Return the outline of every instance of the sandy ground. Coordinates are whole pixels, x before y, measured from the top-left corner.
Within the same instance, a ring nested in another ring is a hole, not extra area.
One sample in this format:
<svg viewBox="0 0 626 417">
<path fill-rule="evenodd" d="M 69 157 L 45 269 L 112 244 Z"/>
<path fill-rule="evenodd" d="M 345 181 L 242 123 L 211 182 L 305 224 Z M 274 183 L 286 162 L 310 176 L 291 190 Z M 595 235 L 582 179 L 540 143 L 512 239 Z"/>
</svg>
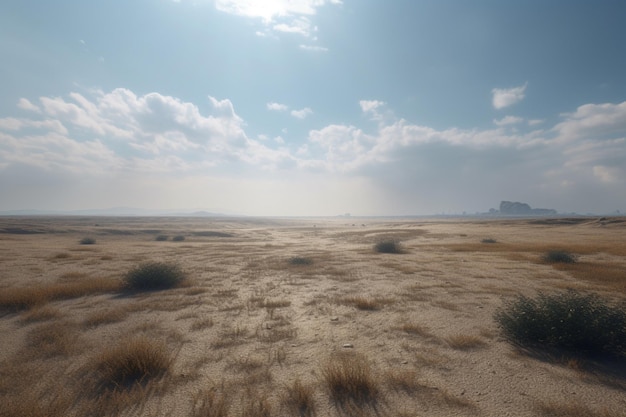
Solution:
<svg viewBox="0 0 626 417">
<path fill-rule="evenodd" d="M 62 390 L 65 402 L 59 415 L 219 416 L 218 412 L 199 409 L 208 399 L 224 399 L 229 405 L 228 415 L 300 416 L 285 400 L 296 379 L 311 390 L 314 415 L 447 416 L 626 415 L 626 376 L 618 367 L 609 372 L 592 363 L 542 357 L 518 351 L 504 339 L 493 317 L 496 310 L 513 297 L 573 288 L 597 293 L 615 300 L 626 299 L 626 220 L 618 218 L 476 220 L 268 219 L 138 218 L 34 218 L 0 217 L 0 295 L 18 287 L 34 288 L 83 280 L 119 280 L 133 267 L 147 261 L 177 262 L 187 273 L 191 283 L 181 288 L 131 295 L 111 291 L 53 300 L 39 306 L 0 313 L 0 402 L 36 402 L 44 411 Z M 104 398 L 93 390 L 91 366 L 100 351 L 138 334 L 166 344 L 174 359 L 166 375 L 124 400 Z M 353 408 L 333 402 L 324 381 L 324 368 L 344 354 L 362 359 L 378 385 L 377 401 Z M 563 268 L 541 262 L 542 253 L 551 249 L 566 249 L 579 256 L 580 267 Z M 405 252 L 401 254 L 378 254 L 372 249 L 377 240 L 399 239 Z M 56 349 L 35 336 L 49 329 L 60 329 L 67 344 Z M 311 265 L 290 265 L 293 256 L 310 258 Z M 95 237 L 94 245 L 80 245 L 81 237 Z M 597 274 L 621 274 L 607 281 Z M 155 241 L 158 234 L 168 235 L 168 241 Z M 175 235 L 185 236 L 185 241 L 171 241 Z M 124 403 L 116 408 L 106 401 Z M 488 237 L 497 243 L 481 243 Z"/>
</svg>

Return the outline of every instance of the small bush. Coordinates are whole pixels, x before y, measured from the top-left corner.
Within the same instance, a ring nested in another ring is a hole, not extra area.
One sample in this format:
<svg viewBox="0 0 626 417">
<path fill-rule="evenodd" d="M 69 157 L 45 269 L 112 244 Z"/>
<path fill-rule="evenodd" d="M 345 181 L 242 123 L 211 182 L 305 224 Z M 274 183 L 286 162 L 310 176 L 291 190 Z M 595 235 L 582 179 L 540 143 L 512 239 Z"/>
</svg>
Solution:
<svg viewBox="0 0 626 417">
<path fill-rule="evenodd" d="M 543 261 L 550 263 L 574 263 L 578 260 L 576 256 L 564 251 L 556 250 L 552 250 L 554 251 L 550 251 L 543 256 Z"/>
<path fill-rule="evenodd" d="M 169 237 L 166 235 L 157 235 L 155 238 L 156 241 L 167 241 Z"/>
<path fill-rule="evenodd" d="M 127 289 L 133 291 L 147 291 L 169 289 L 180 285 L 186 279 L 186 275 L 180 266 L 175 264 L 160 262 L 148 262 L 140 265 L 128 272 L 124 278 L 124 282 Z"/>
<path fill-rule="evenodd" d="M 626 358 L 626 304 L 612 305 L 606 300 L 594 294 L 582 294 L 572 290 L 566 292 L 549 295 L 539 294 L 536 299 L 520 296 L 496 312 L 495 317 L 506 337 L 512 342 L 520 346 L 562 351 L 590 357 L 605 355 Z"/>
<path fill-rule="evenodd" d="M 398 240 L 383 240 L 376 243 L 374 247 L 374 250 L 379 253 L 397 254 L 404 253 Z"/>
<path fill-rule="evenodd" d="M 312 259 L 307 257 L 296 256 L 288 259 L 288 261 L 290 265 L 294 265 L 298 266 L 303 265 L 310 265 L 314 262 L 313 261 Z"/>
<path fill-rule="evenodd" d="M 131 388 L 137 384 L 142 384 L 151 379 L 159 377 L 168 371 L 171 361 L 170 353 L 164 343 L 151 340 L 144 337 L 124 340 L 117 346 L 105 349 L 95 360 L 95 365 L 99 380 L 102 388 L 112 390 L 123 390 Z"/>
<path fill-rule="evenodd" d="M 487 244 L 494 244 L 498 241 L 492 238 L 485 238 L 484 240 L 483 238 L 481 242 Z"/>
<path fill-rule="evenodd" d="M 96 243 L 96 241 L 94 238 L 90 237 L 85 237 L 81 239 L 80 242 L 81 245 L 91 245 Z"/>
<path fill-rule="evenodd" d="M 177 235 L 172 238 L 172 241 L 177 242 L 183 241 L 185 240 L 185 236 L 181 235 Z"/>
</svg>

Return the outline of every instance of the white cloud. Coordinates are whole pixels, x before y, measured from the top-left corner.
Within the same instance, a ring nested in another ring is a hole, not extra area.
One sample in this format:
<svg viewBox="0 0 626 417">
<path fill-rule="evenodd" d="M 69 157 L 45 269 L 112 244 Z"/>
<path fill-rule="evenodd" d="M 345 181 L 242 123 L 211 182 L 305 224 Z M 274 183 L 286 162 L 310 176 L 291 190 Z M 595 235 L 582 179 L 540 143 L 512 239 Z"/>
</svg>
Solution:
<svg viewBox="0 0 626 417">
<path fill-rule="evenodd" d="M 313 112 L 309 107 L 305 107 L 305 108 L 298 110 L 293 110 L 289 113 L 294 117 L 300 119 L 304 119 L 310 115 L 314 113 Z"/>
<path fill-rule="evenodd" d="M 288 106 L 284 104 L 273 102 L 268 102 L 266 105 L 266 106 L 268 110 L 277 111 L 286 111 L 288 110 Z"/>
<path fill-rule="evenodd" d="M 320 46 L 310 45 L 301 44 L 300 43 L 299 48 L 307 51 L 320 52 L 328 52 L 329 49 L 325 47 Z"/>
<path fill-rule="evenodd" d="M 616 104 L 609 103 L 599 104 L 588 104 L 578 107 L 575 112 L 561 114 L 566 119 L 554 127 L 554 130 L 558 132 L 561 139 L 568 140 L 585 137 L 599 138 L 616 133 L 626 134 L 626 101 Z"/>
<path fill-rule="evenodd" d="M 379 108 L 385 105 L 385 102 L 380 101 L 376 100 L 360 100 L 359 103 L 360 107 L 363 112 L 373 112 L 377 110 Z"/>
<path fill-rule="evenodd" d="M 37 106 L 32 103 L 28 100 L 24 98 L 20 98 L 17 104 L 18 108 L 25 110 L 30 111 L 37 113 L 41 113 L 41 109 Z"/>
<path fill-rule="evenodd" d="M 506 89 L 494 88 L 492 90 L 492 104 L 495 109 L 500 109 L 508 107 L 519 102 L 524 99 L 525 95 L 525 91 L 527 87 L 527 82 L 523 86 L 515 87 Z"/>
<path fill-rule="evenodd" d="M 314 16 L 319 8 L 328 5 L 339 5 L 343 3 L 339 0 L 267 0 L 263 1 L 255 0 L 216 0 L 215 5 L 216 9 L 224 12 L 245 17 L 260 19 L 263 24 L 269 29 L 275 32 L 299 34 L 305 37 L 311 37 L 316 30 L 316 27 L 312 25 L 311 17 Z M 257 35 L 263 36 L 265 32 L 257 31 Z"/>
<path fill-rule="evenodd" d="M 514 189 L 522 202 L 526 196 L 535 196 L 539 201 L 525 199 L 532 205 L 561 208 L 550 203 L 562 201 L 562 209 L 588 211 L 587 204 L 620 208 L 626 188 L 626 104 L 589 104 L 563 115 L 563 121 L 551 128 L 533 130 L 527 123 L 512 116 L 502 117 L 492 129 L 437 129 L 394 117 L 379 118 L 376 125 L 329 124 L 310 131 L 304 143 L 278 136 L 257 135 L 253 140 L 246 134 L 247 124 L 237 113 L 231 100 L 211 97 L 199 104 L 156 93 L 138 95 L 126 88 L 108 92 L 74 93 L 61 97 L 43 97 L 32 105 L 41 109 L 41 113 L 28 112 L 26 117 L 0 117 L 0 195 L 18 189 L 17 181 L 36 181 L 42 188 L 29 188 L 31 193 L 47 189 L 57 180 L 58 190 L 77 189 L 86 181 L 115 184 L 120 188 L 146 186 L 146 179 L 155 176 L 152 194 L 180 196 L 183 189 L 198 199 L 204 194 L 188 187 L 190 179 L 201 183 L 209 178 L 233 181 L 233 189 L 241 190 L 246 181 L 281 181 L 294 185 L 297 177 L 310 182 L 312 190 L 330 177 L 348 184 L 354 179 L 381 193 L 377 213 L 396 213 L 397 207 L 411 208 L 413 212 L 436 211 L 437 207 L 423 202 L 435 201 L 439 204 L 468 202 L 462 209 L 488 209 Z M 387 104 L 378 100 L 362 100 L 358 103 L 363 113 L 376 116 L 387 111 Z M 289 111 L 287 104 L 266 103 L 268 109 Z M 276 199 L 275 213 L 279 212 L 288 198 Z M 309 116 L 311 109 L 293 110 L 294 115 Z M 171 187 L 159 188 L 157 179 L 164 179 Z M 240 203 L 251 196 L 232 197 Z M 30 193 L 23 201 L 37 201 Z M 306 214 L 307 207 L 291 214 Z M 584 198 L 602 193 L 603 198 Z M 516 129 L 502 128 L 514 124 Z M 350 194 L 348 187 L 342 193 Z"/>
<path fill-rule="evenodd" d="M 521 123 L 524 119 L 520 117 L 512 116 L 505 116 L 504 118 L 497 120 L 494 119 L 493 122 L 498 126 L 504 126 Z"/>
</svg>

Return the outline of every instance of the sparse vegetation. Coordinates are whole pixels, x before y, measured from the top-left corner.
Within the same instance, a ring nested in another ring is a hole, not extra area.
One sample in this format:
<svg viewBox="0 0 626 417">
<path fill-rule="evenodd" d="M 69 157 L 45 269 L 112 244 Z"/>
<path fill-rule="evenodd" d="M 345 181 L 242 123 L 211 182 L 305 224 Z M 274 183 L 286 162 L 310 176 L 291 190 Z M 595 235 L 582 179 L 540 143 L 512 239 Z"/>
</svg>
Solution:
<svg viewBox="0 0 626 417">
<path fill-rule="evenodd" d="M 290 413 L 290 415 L 302 417 L 311 417 L 315 415 L 314 387 L 308 385 L 304 385 L 298 378 L 290 385 L 286 386 L 282 401 L 284 406 Z"/>
<path fill-rule="evenodd" d="M 109 279 L 87 279 L 65 283 L 45 284 L 36 285 L 25 287 L 14 287 L 3 289 L 0 293 L 0 310 L 17 311 L 31 308 L 37 306 L 41 306 L 51 301 L 55 300 L 77 298 L 82 296 L 119 290 L 121 285 L 119 280 Z"/>
<path fill-rule="evenodd" d="M 183 235 L 177 235 L 172 238 L 172 241 L 176 242 L 180 242 L 185 240 L 185 236 Z"/>
<path fill-rule="evenodd" d="M 115 346 L 104 349 L 94 361 L 95 370 L 98 376 L 100 389 L 117 391 L 130 389 L 137 385 L 145 384 L 150 380 L 164 375 L 169 369 L 171 362 L 171 357 L 166 345 L 162 342 L 144 337 L 123 340 Z"/>
<path fill-rule="evenodd" d="M 390 239 L 386 239 L 377 242 L 374 247 L 375 252 L 389 254 L 400 254 L 404 252 L 400 243 L 398 240 Z"/>
<path fill-rule="evenodd" d="M 365 357 L 355 354 L 342 352 L 338 352 L 331 356 L 323 367 L 321 373 L 323 380 L 332 400 L 339 406 L 353 405 L 362 406 L 367 405 L 374 406 L 380 401 L 381 391 L 378 380 L 373 373 L 369 364 Z"/>
<path fill-rule="evenodd" d="M 147 262 L 136 267 L 127 273 L 124 278 L 124 282 L 127 289 L 131 291 L 149 291 L 169 289 L 181 285 L 187 278 L 186 274 L 178 264 L 159 262 Z"/>
<path fill-rule="evenodd" d="M 606 355 L 626 357 L 626 304 L 615 305 L 595 294 L 582 294 L 572 290 L 566 292 L 551 294 L 540 294 L 535 298 L 520 296 L 500 309 L 495 316 L 506 337 L 513 343 L 526 347 L 563 351 L 573 354 L 588 356 L 597 356 Z"/>
<path fill-rule="evenodd" d="M 497 240 L 492 238 L 485 238 L 484 240 L 483 238 L 481 242 L 487 244 L 493 244 L 497 243 Z"/>
<path fill-rule="evenodd" d="M 156 241 L 166 241 L 170 238 L 166 235 L 160 234 L 161 235 L 157 235 L 155 238 Z"/>
<path fill-rule="evenodd" d="M 548 263 L 562 263 L 571 264 L 577 262 L 577 256 L 565 251 L 559 250 L 553 250 L 548 252 L 543 256 L 543 260 Z"/>
<path fill-rule="evenodd" d="M 290 258 L 289 257 L 288 263 L 291 265 L 298 266 L 302 266 L 311 265 L 313 262 L 312 258 L 299 256 L 295 256 Z"/>
<path fill-rule="evenodd" d="M 92 245 L 96 243 L 96 242 L 95 238 L 89 237 L 85 237 L 80 240 L 80 244 L 83 245 Z"/>
</svg>

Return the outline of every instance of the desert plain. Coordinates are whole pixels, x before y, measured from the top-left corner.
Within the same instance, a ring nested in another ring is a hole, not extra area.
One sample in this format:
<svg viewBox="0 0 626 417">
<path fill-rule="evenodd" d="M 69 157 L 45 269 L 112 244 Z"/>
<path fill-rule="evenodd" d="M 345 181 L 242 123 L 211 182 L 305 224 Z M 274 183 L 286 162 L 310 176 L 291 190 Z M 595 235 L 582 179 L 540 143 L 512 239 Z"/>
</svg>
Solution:
<svg viewBox="0 0 626 417">
<path fill-rule="evenodd" d="M 406 416 L 626 416 L 626 373 L 623 361 L 605 361 L 525 351 L 505 338 L 493 315 L 517 296 L 573 290 L 599 295 L 617 303 L 626 299 L 626 218 L 594 217 L 523 219 L 420 218 L 400 219 L 317 218 L 313 219 L 223 218 L 0 217 L 0 416 Z M 187 277 L 178 287 L 154 291 L 127 291 L 122 282 L 132 268 L 152 262 L 177 265 Z M 156 373 L 137 376 L 132 383 L 114 384 L 104 380 L 113 359 L 121 356 L 140 345 L 145 355 L 161 355 L 165 363 Z M 358 396 L 335 390 L 330 382 L 334 371 L 352 373 L 361 391 Z M 547 263 L 542 256 L 549 250 L 564 250 L 578 258 L 574 264 Z M 399 243 L 402 253 L 378 253 L 374 244 L 387 240 Z"/>
</svg>

